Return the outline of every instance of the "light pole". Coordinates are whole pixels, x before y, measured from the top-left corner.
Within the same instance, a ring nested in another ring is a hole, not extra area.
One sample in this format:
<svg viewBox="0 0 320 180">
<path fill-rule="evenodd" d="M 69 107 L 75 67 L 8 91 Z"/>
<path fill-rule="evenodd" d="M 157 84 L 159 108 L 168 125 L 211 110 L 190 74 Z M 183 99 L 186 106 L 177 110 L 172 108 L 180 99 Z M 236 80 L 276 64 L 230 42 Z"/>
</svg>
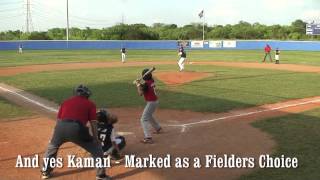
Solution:
<svg viewBox="0 0 320 180">
<path fill-rule="evenodd" d="M 69 11 L 68 4 L 68 0 L 67 1 L 67 22 L 66 35 L 67 41 L 69 41 Z"/>
</svg>

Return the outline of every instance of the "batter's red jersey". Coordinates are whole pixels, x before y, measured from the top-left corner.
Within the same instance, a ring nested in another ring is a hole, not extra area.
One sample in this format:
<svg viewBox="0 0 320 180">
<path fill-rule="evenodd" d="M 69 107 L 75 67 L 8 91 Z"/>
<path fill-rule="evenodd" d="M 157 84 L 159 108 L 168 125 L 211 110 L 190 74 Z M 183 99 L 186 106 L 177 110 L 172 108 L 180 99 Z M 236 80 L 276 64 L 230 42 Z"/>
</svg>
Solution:
<svg viewBox="0 0 320 180">
<path fill-rule="evenodd" d="M 145 83 L 145 90 L 143 94 L 144 94 L 144 97 L 146 101 L 157 101 L 158 98 L 157 97 L 155 91 L 155 84 L 154 80 L 146 80 Z"/>
<path fill-rule="evenodd" d="M 85 97 L 81 96 L 74 96 L 64 101 L 62 105 L 60 107 L 58 114 L 58 119 L 63 120 L 65 119 L 74 120 L 80 121 L 83 125 L 86 125 L 88 121 L 95 120 L 96 118 L 96 105 Z"/>
</svg>

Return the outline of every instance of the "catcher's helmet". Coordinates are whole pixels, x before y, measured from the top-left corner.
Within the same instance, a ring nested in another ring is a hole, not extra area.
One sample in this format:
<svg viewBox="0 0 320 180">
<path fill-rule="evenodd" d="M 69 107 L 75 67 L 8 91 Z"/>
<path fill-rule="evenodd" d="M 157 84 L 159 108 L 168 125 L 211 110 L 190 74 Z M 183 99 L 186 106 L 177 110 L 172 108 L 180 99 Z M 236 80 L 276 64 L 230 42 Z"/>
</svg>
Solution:
<svg viewBox="0 0 320 180">
<path fill-rule="evenodd" d="M 100 109 L 96 114 L 97 120 L 100 122 L 106 122 L 107 121 L 107 117 L 108 113 L 105 109 Z"/>
<path fill-rule="evenodd" d="M 143 75 L 146 75 L 144 77 L 143 76 L 143 80 L 151 80 L 152 78 L 152 73 L 145 74 L 146 73 L 150 70 L 146 68 L 146 70 L 145 68 L 142 72 L 142 77 Z"/>
<path fill-rule="evenodd" d="M 81 84 L 82 85 L 77 86 L 75 89 L 75 94 L 79 96 L 83 96 L 89 98 L 92 93 L 91 92 L 86 86 Z"/>
</svg>

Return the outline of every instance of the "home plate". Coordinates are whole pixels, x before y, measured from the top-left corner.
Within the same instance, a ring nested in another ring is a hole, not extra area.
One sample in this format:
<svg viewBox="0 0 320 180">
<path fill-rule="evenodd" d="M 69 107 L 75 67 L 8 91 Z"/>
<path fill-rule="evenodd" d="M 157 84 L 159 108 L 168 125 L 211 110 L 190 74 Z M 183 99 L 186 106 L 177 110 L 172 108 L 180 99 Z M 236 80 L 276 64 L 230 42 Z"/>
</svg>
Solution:
<svg viewBox="0 0 320 180">
<path fill-rule="evenodd" d="M 133 135 L 135 133 L 131 132 L 117 132 L 118 135 L 124 136 L 129 135 Z"/>
</svg>

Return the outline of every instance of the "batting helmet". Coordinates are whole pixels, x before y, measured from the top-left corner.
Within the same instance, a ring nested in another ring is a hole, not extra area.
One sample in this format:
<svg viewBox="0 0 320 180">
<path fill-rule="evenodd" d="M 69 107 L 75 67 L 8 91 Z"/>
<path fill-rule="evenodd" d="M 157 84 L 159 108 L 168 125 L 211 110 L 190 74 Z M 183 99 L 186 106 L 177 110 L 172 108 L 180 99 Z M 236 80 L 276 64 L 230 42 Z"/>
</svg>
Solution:
<svg viewBox="0 0 320 180">
<path fill-rule="evenodd" d="M 146 68 L 146 70 L 145 68 L 142 72 L 143 80 L 151 80 L 152 78 L 152 73 L 145 74 L 150 70 Z"/>
<path fill-rule="evenodd" d="M 81 84 L 82 85 L 77 86 L 75 89 L 75 94 L 79 96 L 83 96 L 89 98 L 92 93 L 91 92 L 87 87 Z"/>
</svg>

